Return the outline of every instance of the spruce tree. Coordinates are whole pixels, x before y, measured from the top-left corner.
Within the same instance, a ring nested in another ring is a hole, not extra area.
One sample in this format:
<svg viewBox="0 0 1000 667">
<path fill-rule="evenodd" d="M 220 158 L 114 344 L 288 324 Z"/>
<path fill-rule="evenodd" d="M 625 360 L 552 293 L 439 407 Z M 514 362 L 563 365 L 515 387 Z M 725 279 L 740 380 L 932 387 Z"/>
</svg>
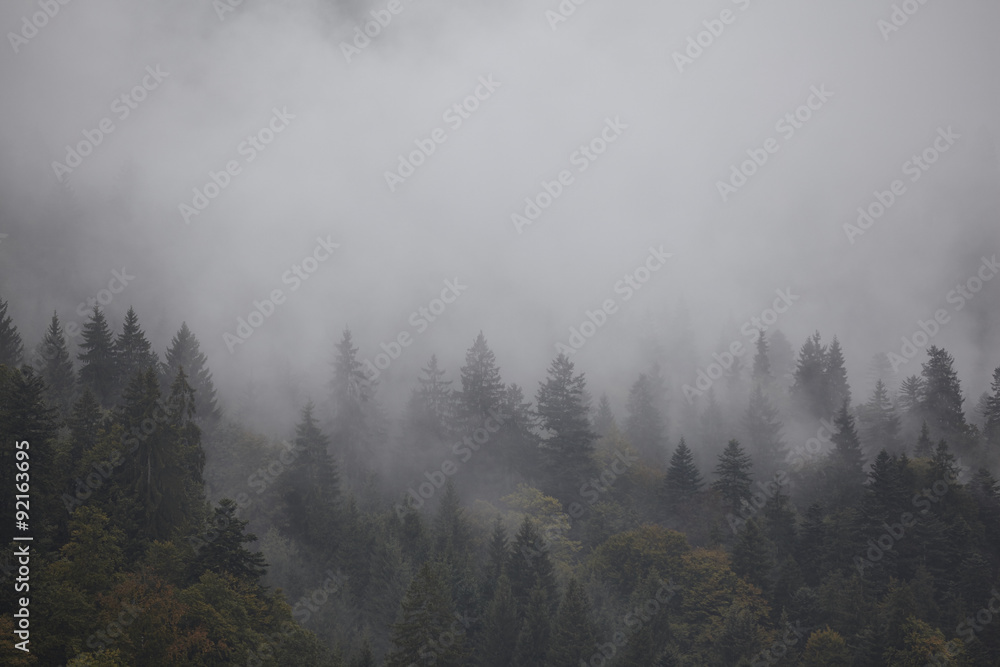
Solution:
<svg viewBox="0 0 1000 667">
<path fill-rule="evenodd" d="M 772 571 L 775 565 L 773 555 L 775 547 L 761 529 L 757 519 L 751 518 L 738 534 L 733 547 L 732 558 L 733 572 L 748 582 L 761 588 L 766 594 L 770 594 L 773 588 L 771 578 Z"/>
<path fill-rule="evenodd" d="M 851 393 L 847 379 L 844 355 L 838 339 L 835 335 L 825 355 L 824 366 L 824 379 L 823 384 L 825 395 L 825 416 L 834 415 L 845 401 L 851 403 Z"/>
<path fill-rule="evenodd" d="M 479 634 L 478 653 L 480 667 L 509 667 L 513 661 L 518 637 L 520 633 L 521 623 L 509 580 L 506 575 L 501 575 L 496 582 L 495 591 L 486 608 L 483 620 L 483 626 Z"/>
<path fill-rule="evenodd" d="M 46 384 L 46 390 L 49 404 L 56 409 L 61 417 L 66 417 L 71 410 L 76 396 L 77 377 L 67 347 L 65 336 L 57 316 L 54 312 L 39 351 L 42 358 L 40 373 Z"/>
<path fill-rule="evenodd" d="M 548 546 L 543 540 L 534 523 L 529 517 L 525 517 L 516 535 L 508 564 L 508 575 L 510 579 L 513 593 L 519 604 L 519 608 L 524 612 L 528 607 L 528 597 L 535 586 L 540 585 L 545 592 L 547 604 L 554 609 L 556 601 L 557 591 L 554 568 L 548 553 Z"/>
<path fill-rule="evenodd" d="M 575 578 L 571 578 L 569 582 L 552 627 L 551 641 L 545 663 L 546 667 L 577 667 L 582 663 L 587 665 L 597 651 L 596 629 L 591 618 L 591 606 L 584 591 Z"/>
<path fill-rule="evenodd" d="M 783 426 L 778 417 L 778 411 L 770 402 L 761 384 L 757 383 L 751 393 L 748 408 L 744 416 L 744 427 L 746 431 L 748 445 L 759 470 L 758 474 L 762 477 L 769 477 L 777 470 L 785 444 L 782 437 Z"/>
<path fill-rule="evenodd" d="M 377 414 L 373 399 L 377 383 L 366 376 L 362 364 L 357 358 L 358 349 L 354 344 L 350 328 L 344 330 L 341 339 L 336 345 L 333 377 L 330 384 L 333 404 L 334 422 L 331 438 L 333 449 L 341 459 L 344 469 L 349 476 L 358 476 L 366 474 L 369 451 L 379 433 L 376 422 Z"/>
<path fill-rule="evenodd" d="M 499 415 L 504 419 L 499 430 L 491 439 L 495 439 L 496 444 L 491 455 L 496 464 L 504 474 L 506 489 L 513 489 L 516 482 L 536 479 L 540 473 L 541 463 L 541 454 L 536 426 L 537 419 L 532 411 L 530 402 L 525 401 L 522 388 L 513 382 L 504 389 Z"/>
<path fill-rule="evenodd" d="M 7 313 L 8 303 L 0 297 L 0 365 L 5 365 L 11 368 L 16 368 L 21 364 L 23 357 L 23 345 L 21 337 L 11 318 Z"/>
<path fill-rule="evenodd" d="M 768 356 L 773 377 L 778 385 L 786 388 L 791 386 L 794 380 L 793 372 L 795 367 L 795 352 L 787 338 L 779 329 L 773 329 L 767 337 L 768 351 Z"/>
<path fill-rule="evenodd" d="M 89 389 L 85 389 L 73 407 L 71 416 L 67 419 L 70 432 L 70 464 L 73 468 L 79 463 L 85 454 L 92 450 L 97 443 L 99 429 L 103 420 L 102 412 L 94 394 Z"/>
<path fill-rule="evenodd" d="M 469 558 L 472 539 L 471 529 L 466 519 L 457 493 L 450 479 L 448 479 L 434 524 L 434 545 L 436 557 L 456 568 L 464 567 Z"/>
<path fill-rule="evenodd" d="M 181 367 L 183 367 L 195 392 L 196 412 L 202 423 L 212 424 L 218 421 L 221 415 L 217 402 L 216 392 L 208 365 L 206 356 L 200 351 L 200 344 L 185 322 L 182 322 L 181 327 L 172 339 L 165 355 L 165 361 L 162 366 L 162 373 L 167 382 L 172 382 Z"/>
<path fill-rule="evenodd" d="M 933 444 L 931 440 L 929 428 L 925 420 L 922 424 L 920 433 L 914 451 L 914 456 L 922 458 L 930 458 L 933 452 Z"/>
<path fill-rule="evenodd" d="M 869 449 L 884 448 L 893 453 L 901 452 L 900 431 L 900 420 L 889 397 L 887 387 L 880 378 L 876 383 L 872 396 L 862 410 L 860 417 L 863 439 Z"/>
<path fill-rule="evenodd" d="M 115 369 L 115 375 L 121 385 L 127 385 L 135 375 L 144 372 L 151 367 L 158 370 L 160 366 L 158 358 L 140 326 L 134 309 L 130 307 L 127 311 L 122 330 L 115 341 L 114 347 Z"/>
<path fill-rule="evenodd" d="M 494 595 L 496 583 L 502 575 L 506 575 L 508 565 L 511 555 L 511 548 L 508 534 L 502 518 L 498 516 L 495 521 L 487 547 L 487 560 L 482 573 L 481 584 L 481 599 L 491 599 Z"/>
<path fill-rule="evenodd" d="M 768 341 L 764 334 L 763 330 L 759 330 L 756 342 L 756 352 L 753 360 L 752 375 L 752 380 L 755 385 L 761 385 L 767 388 L 774 378 L 769 357 L 769 346 Z"/>
<path fill-rule="evenodd" d="M 954 358 L 945 350 L 932 345 L 928 349 L 928 360 L 922 365 L 922 373 L 924 389 L 920 406 L 922 412 L 926 417 L 932 432 L 946 437 L 965 436 L 968 430 L 962 406 L 964 399 L 957 375 L 953 368 Z"/>
<path fill-rule="evenodd" d="M 923 402 L 924 388 L 924 382 L 922 378 L 916 375 L 912 375 L 904 379 L 900 387 L 898 400 L 900 407 L 904 414 L 911 415 L 917 415 L 921 409 Z"/>
<path fill-rule="evenodd" d="M 234 501 L 224 497 L 213 510 L 213 515 L 206 528 L 206 534 L 212 534 L 213 540 L 203 540 L 199 545 L 196 568 L 199 573 L 206 571 L 229 575 L 237 579 L 252 584 L 266 573 L 266 563 L 263 555 L 259 552 L 249 550 L 243 545 L 255 543 L 258 536 L 245 531 L 249 521 L 239 519 L 236 515 L 239 509 Z"/>
<path fill-rule="evenodd" d="M 629 441 L 643 459 L 652 464 L 662 464 L 664 457 L 664 426 L 662 414 L 656 404 L 653 388 L 649 377 L 642 373 L 630 389 L 627 403 L 628 415 L 626 426 L 626 435 Z"/>
<path fill-rule="evenodd" d="M 862 489 L 867 477 L 864 471 L 865 459 L 855 425 L 854 418 L 849 411 L 847 401 L 844 401 L 834 421 L 837 432 L 830 437 L 835 446 L 830 459 L 829 492 L 841 506 L 848 506 L 861 496 Z"/>
<path fill-rule="evenodd" d="M 591 431 L 587 408 L 584 402 L 585 379 L 583 374 L 574 375 L 574 365 L 562 352 L 552 363 L 548 370 L 548 377 L 541 385 L 536 396 L 537 411 L 542 427 L 547 434 L 544 445 L 548 458 L 552 494 L 566 504 L 574 499 L 581 483 L 596 472 L 593 457 L 593 446 L 597 436 Z"/>
<path fill-rule="evenodd" d="M 692 499 L 700 490 L 703 485 L 702 477 L 695 464 L 691 450 L 682 437 L 672 456 L 664 480 L 664 494 L 666 502 L 669 508 L 675 508 Z"/>
<path fill-rule="evenodd" d="M 737 512 L 744 503 L 748 502 L 751 496 L 751 479 L 750 472 L 752 465 L 750 457 L 745 454 L 738 440 L 732 439 L 727 444 L 719 459 L 715 471 L 717 478 L 712 484 L 712 488 L 722 496 L 724 506 L 728 511 Z"/>
<path fill-rule="evenodd" d="M 606 393 L 602 393 L 598 403 L 597 412 L 594 418 L 594 431 L 601 437 L 607 437 L 612 431 L 617 429 L 617 424 Z"/>
<path fill-rule="evenodd" d="M 420 369 L 423 375 L 418 378 L 418 386 L 414 390 L 408 407 L 412 426 L 418 431 L 421 437 L 444 441 L 453 434 L 455 404 L 453 392 L 451 388 L 452 380 L 444 380 L 446 373 L 440 368 L 436 354 L 432 355 L 426 368 Z"/>
<path fill-rule="evenodd" d="M 798 402 L 803 409 L 807 410 L 810 415 L 817 419 L 827 417 L 826 382 L 827 363 L 825 346 L 822 345 L 820 335 L 818 331 L 807 339 L 800 350 L 794 375 L 794 385 L 792 391 Z"/>
<path fill-rule="evenodd" d="M 295 533 L 301 535 L 306 543 L 319 549 L 332 549 L 336 547 L 337 523 L 337 512 L 340 495 L 340 483 L 338 466 L 330 453 L 330 439 L 320 428 L 314 416 L 314 405 L 310 400 L 302 410 L 299 423 L 295 427 L 294 449 L 300 456 L 288 466 L 282 477 L 282 494 L 287 504 Z"/>
<path fill-rule="evenodd" d="M 495 411 L 499 409 L 503 400 L 504 387 L 494 355 L 481 331 L 466 354 L 465 363 L 460 369 L 461 389 L 457 395 L 458 402 L 459 418 L 467 428 L 479 428 L 489 415 L 491 410 Z"/>
<path fill-rule="evenodd" d="M 427 664 L 430 657 L 431 663 L 440 667 L 467 667 L 464 634 L 452 632 L 455 610 L 445 566 L 435 561 L 423 564 L 407 590 L 401 604 L 399 620 L 392 628 L 392 647 L 386 659 L 385 667 L 409 667 L 414 664 Z"/>
<path fill-rule="evenodd" d="M 552 616 L 550 594 L 540 582 L 530 592 L 526 601 L 521 604 L 523 620 L 516 644 L 513 667 L 537 667 L 545 665 L 545 658 L 548 652 L 551 639 L 551 620 Z"/>
<path fill-rule="evenodd" d="M 119 380 L 116 372 L 115 349 L 111 331 L 102 312 L 95 306 L 90 319 L 83 327 L 81 349 L 78 358 L 82 363 L 79 373 L 80 384 L 91 389 L 103 407 L 111 407 L 115 396 Z"/>
</svg>

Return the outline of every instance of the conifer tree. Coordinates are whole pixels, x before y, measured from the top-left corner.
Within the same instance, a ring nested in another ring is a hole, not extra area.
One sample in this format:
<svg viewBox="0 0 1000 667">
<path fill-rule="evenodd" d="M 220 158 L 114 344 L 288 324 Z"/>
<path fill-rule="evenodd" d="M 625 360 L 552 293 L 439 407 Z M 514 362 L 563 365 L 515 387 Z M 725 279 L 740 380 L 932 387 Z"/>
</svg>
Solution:
<svg viewBox="0 0 1000 667">
<path fill-rule="evenodd" d="M 40 374 L 45 382 L 49 404 L 56 409 L 61 417 L 66 417 L 71 410 L 76 396 L 77 377 L 67 347 L 65 336 L 57 316 L 54 312 L 50 323 L 40 347 L 40 355 L 43 361 L 40 365 Z"/>
<path fill-rule="evenodd" d="M 764 334 L 763 330 L 759 330 L 756 342 L 756 352 L 753 360 L 752 375 L 753 384 L 768 387 L 774 378 L 769 357 L 769 346 L 768 341 Z"/>
<path fill-rule="evenodd" d="M 128 384 L 134 376 L 151 367 L 158 370 L 160 366 L 158 356 L 152 351 L 152 347 L 138 323 L 138 317 L 131 306 L 127 311 L 122 330 L 115 341 L 114 345 L 115 375 L 119 383 L 124 386 Z"/>
<path fill-rule="evenodd" d="M 825 411 L 826 417 L 835 413 L 845 401 L 850 405 L 851 393 L 847 378 L 844 355 L 838 339 L 835 335 L 825 355 L 824 366 L 824 376 L 823 385 L 824 389 Z"/>
<path fill-rule="evenodd" d="M 865 459 L 855 425 L 854 419 L 849 411 L 847 401 L 844 401 L 834 421 L 837 432 L 830 437 L 835 446 L 830 459 L 831 472 L 829 479 L 830 492 L 842 507 L 851 504 L 860 497 L 866 478 L 864 470 Z"/>
<path fill-rule="evenodd" d="M 529 517 L 525 517 L 516 534 L 508 566 L 508 575 L 510 579 L 513 593 L 519 604 L 519 608 L 524 612 L 528 607 L 528 597 L 536 584 L 541 586 L 546 596 L 546 602 L 551 608 L 555 609 L 557 591 L 554 568 L 548 553 L 548 546 L 543 540 L 534 523 Z"/>
<path fill-rule="evenodd" d="M 524 618 L 517 641 L 513 663 L 514 667 L 537 667 L 545 665 L 545 658 L 548 652 L 551 639 L 551 620 L 552 615 L 550 597 L 545 587 L 540 582 L 530 592 L 526 601 L 520 606 L 527 609 L 521 613 Z"/>
<path fill-rule="evenodd" d="M 477 653 L 480 667 L 508 667 L 512 663 L 521 626 L 516 603 L 509 580 L 506 575 L 501 575 L 496 583 L 495 590 L 485 611 Z"/>
<path fill-rule="evenodd" d="M 83 340 L 80 346 L 82 350 L 77 357 L 83 363 L 79 373 L 80 385 L 91 388 L 102 407 L 110 407 L 115 397 L 118 380 L 116 368 L 114 342 L 111 331 L 102 312 L 95 306 L 89 321 L 84 324 L 82 335 Z"/>
<path fill-rule="evenodd" d="M 655 464 L 662 463 L 664 456 L 664 425 L 662 415 L 655 401 L 655 393 L 649 376 L 642 374 L 631 387 L 628 398 L 628 419 L 626 425 L 626 434 L 631 444 L 645 461 Z"/>
<path fill-rule="evenodd" d="M 751 479 L 750 472 L 752 465 L 750 457 L 745 454 L 738 440 L 732 439 L 727 444 L 719 458 L 719 462 L 715 469 L 717 478 L 712 484 L 712 488 L 721 494 L 725 508 L 729 511 L 738 511 L 742 505 L 751 498 Z"/>
<path fill-rule="evenodd" d="M 91 451 L 97 443 L 99 429 L 103 419 L 102 412 L 93 393 L 89 388 L 84 390 L 80 397 L 74 405 L 68 421 L 70 432 L 70 467 L 75 467 L 87 452 Z"/>
<path fill-rule="evenodd" d="M 219 574 L 227 574 L 245 582 L 254 583 L 266 572 L 266 563 L 261 553 L 248 550 L 244 545 L 254 543 L 258 536 L 245 531 L 249 521 L 239 519 L 236 515 L 239 509 L 236 503 L 230 499 L 224 497 L 215 508 L 206 533 L 211 529 L 213 539 L 199 542 L 198 556 L 196 562 L 198 571 L 210 571 Z"/>
<path fill-rule="evenodd" d="M 733 571 L 748 582 L 760 588 L 769 595 L 772 589 L 771 574 L 775 565 L 773 557 L 774 546 L 764 534 L 755 518 L 751 518 L 746 523 L 745 527 L 738 534 L 733 549 L 732 557 Z"/>
<path fill-rule="evenodd" d="M 702 477 L 695 464 L 691 450 L 682 437 L 672 456 L 664 481 L 664 494 L 668 507 L 675 508 L 693 498 L 700 490 L 703 485 Z"/>
<path fill-rule="evenodd" d="M 605 437 L 618 427 L 606 393 L 602 393 L 594 420 L 594 431 L 601 437 Z"/>
<path fill-rule="evenodd" d="M 482 425 L 491 412 L 499 409 L 503 401 L 504 387 L 493 351 L 489 347 L 484 335 L 480 332 L 472 345 L 466 353 L 465 363 L 460 370 L 461 388 L 457 395 L 459 418 L 467 427 L 475 428 Z"/>
<path fill-rule="evenodd" d="M 541 385 L 536 396 L 537 411 L 543 429 L 548 433 L 543 445 L 549 457 L 550 486 L 554 491 L 553 495 L 565 503 L 574 497 L 580 483 L 595 473 L 593 458 L 593 445 L 597 437 L 590 429 L 587 407 L 584 403 L 585 378 L 583 374 L 574 375 L 574 365 L 562 352 L 552 363 L 548 370 L 548 377 Z"/>
<path fill-rule="evenodd" d="M 378 433 L 377 414 L 373 399 L 377 382 L 367 377 L 362 364 L 357 358 L 358 348 L 354 345 L 351 330 L 346 328 L 336 346 L 336 352 L 333 364 L 334 372 L 330 385 L 333 403 L 334 422 L 331 438 L 333 449 L 340 458 L 349 477 L 365 474 L 367 458 L 365 454 L 369 449 Z"/>
<path fill-rule="evenodd" d="M 506 488 L 512 489 L 517 481 L 534 480 L 539 474 L 541 467 L 539 441 L 536 427 L 536 417 L 532 412 L 530 402 L 525 401 L 522 388 L 513 382 L 505 388 L 499 413 L 503 420 L 498 433 L 494 436 L 496 444 L 491 454 L 496 464 L 505 475 Z"/>
<path fill-rule="evenodd" d="M 182 366 L 195 392 L 196 406 L 196 413 L 202 423 L 212 424 L 220 418 L 221 413 L 217 405 L 217 398 L 211 372 L 208 367 L 207 358 L 200 350 L 200 343 L 184 321 L 172 340 L 166 352 L 161 372 L 168 382 L 172 382 Z"/>
<path fill-rule="evenodd" d="M 778 418 L 778 411 L 770 402 L 761 384 L 756 384 L 751 394 L 747 411 L 744 416 L 744 426 L 746 430 L 748 444 L 758 468 L 760 477 L 770 477 L 777 468 L 785 445 L 782 436 L 783 425 Z"/>
<path fill-rule="evenodd" d="M 924 381 L 920 376 L 912 375 L 904 379 L 900 387 L 898 402 L 903 413 L 907 415 L 911 414 L 915 415 L 919 413 L 923 402 L 924 386 Z"/>
<path fill-rule="evenodd" d="M 506 575 L 509 561 L 511 557 L 511 548 L 508 534 L 502 518 L 498 516 L 494 523 L 487 549 L 487 560 L 482 574 L 481 595 L 482 599 L 492 599 L 497 581 L 502 575 Z"/>
<path fill-rule="evenodd" d="M 826 380 L 827 369 L 826 348 L 822 345 L 820 335 L 818 331 L 807 339 L 800 350 L 794 375 L 793 394 L 801 406 L 817 419 L 829 416 L 826 412 L 827 403 Z"/>
<path fill-rule="evenodd" d="M 575 578 L 571 578 L 569 582 L 552 627 L 551 642 L 545 663 L 546 667 L 578 667 L 580 663 L 587 664 L 597 651 L 596 630 L 592 621 L 590 603 L 585 593 Z"/>
<path fill-rule="evenodd" d="M 432 355 L 426 368 L 420 369 L 423 375 L 418 378 L 418 386 L 412 393 L 409 408 L 411 424 L 424 437 L 443 441 L 453 433 L 455 402 L 451 387 L 452 381 L 444 379 L 446 374 L 440 367 L 436 355 Z"/>
<path fill-rule="evenodd" d="M 294 450 L 300 453 L 300 458 L 290 464 L 289 469 L 283 473 L 282 482 L 283 494 L 297 533 L 309 544 L 316 547 L 332 549 L 336 545 L 337 525 L 337 511 L 340 495 L 338 466 L 330 453 L 330 439 L 320 428 L 314 416 L 314 405 L 310 400 L 302 410 L 300 420 L 295 429 Z"/>
<path fill-rule="evenodd" d="M 883 381 L 879 378 L 876 382 L 873 393 L 861 412 L 860 418 L 864 442 L 870 449 L 884 448 L 893 453 L 899 453 L 901 449 L 900 434 L 900 420 L 888 395 L 888 391 Z"/>
<path fill-rule="evenodd" d="M 992 394 L 987 395 L 983 415 L 984 424 L 983 433 L 987 448 L 989 460 L 994 460 L 1000 453 L 1000 366 L 993 371 L 991 389 Z"/>
<path fill-rule="evenodd" d="M 931 440 L 929 428 L 926 421 L 924 421 L 921 427 L 921 431 L 914 450 L 914 455 L 921 458 L 930 458 L 933 452 L 933 444 Z"/>
<path fill-rule="evenodd" d="M 23 357 L 23 345 L 21 337 L 11 318 L 7 313 L 8 303 L 0 297 L 0 365 L 5 365 L 11 368 L 16 368 L 21 364 Z"/>
<path fill-rule="evenodd" d="M 442 667 L 467 667 L 464 634 L 452 632 L 455 610 L 450 587 L 444 565 L 435 561 L 423 564 L 407 590 L 401 603 L 400 620 L 393 626 L 392 639 L 393 647 L 386 659 L 386 667 L 409 667 L 413 664 L 432 664 Z"/>
<path fill-rule="evenodd" d="M 778 385 L 786 388 L 791 386 L 794 380 L 793 372 L 795 368 L 795 352 L 787 338 L 779 329 L 773 329 L 767 337 L 768 351 L 768 356 L 773 377 Z"/>
<path fill-rule="evenodd" d="M 962 407 L 964 399 L 957 375 L 953 368 L 954 358 L 945 350 L 933 345 L 928 348 L 928 360 L 922 365 L 922 374 L 924 390 L 921 397 L 921 411 L 926 417 L 932 432 L 946 436 L 965 436 L 968 429 Z"/>
<path fill-rule="evenodd" d="M 450 564 L 454 567 L 463 567 L 469 557 L 472 539 L 471 530 L 466 519 L 457 493 L 450 479 L 448 479 L 445 488 L 434 524 L 435 554 L 443 561 Z"/>
</svg>

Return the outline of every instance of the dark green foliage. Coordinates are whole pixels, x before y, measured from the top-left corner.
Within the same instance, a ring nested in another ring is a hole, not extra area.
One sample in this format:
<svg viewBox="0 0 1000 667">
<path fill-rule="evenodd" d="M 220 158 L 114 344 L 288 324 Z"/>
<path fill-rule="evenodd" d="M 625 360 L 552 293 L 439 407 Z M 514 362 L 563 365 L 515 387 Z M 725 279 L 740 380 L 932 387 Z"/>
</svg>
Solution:
<svg viewBox="0 0 1000 667">
<path fill-rule="evenodd" d="M 772 405 L 765 392 L 762 385 L 757 383 L 751 393 L 748 409 L 744 416 L 743 423 L 747 436 L 747 443 L 760 478 L 770 478 L 779 466 L 785 446 L 782 435 L 783 426 L 779 418 L 777 409 Z"/>
<path fill-rule="evenodd" d="M 200 344 L 185 322 L 173 338 L 165 356 L 161 371 L 167 382 L 171 382 L 182 367 L 185 371 L 194 390 L 196 402 L 196 413 L 200 422 L 211 424 L 220 419 L 220 411 L 217 405 L 216 393 L 206 357 L 200 350 Z"/>
<path fill-rule="evenodd" d="M 257 541 L 257 536 L 244 530 L 249 522 L 237 518 L 238 507 L 235 502 L 224 497 L 214 509 L 206 527 L 205 538 L 199 538 L 195 544 L 198 558 L 195 562 L 196 572 L 209 571 L 219 574 L 228 574 L 240 580 L 254 582 L 266 572 L 266 565 L 262 553 L 249 551 L 243 546 Z"/>
<path fill-rule="evenodd" d="M 49 404 L 57 410 L 60 417 L 64 418 L 69 414 L 77 393 L 77 377 L 67 347 L 65 336 L 57 316 L 53 313 L 52 319 L 41 344 L 39 350 L 42 361 L 40 365 L 40 374 L 45 383 Z"/>
<path fill-rule="evenodd" d="M 479 427 L 489 415 L 491 410 L 498 410 L 503 400 L 504 385 L 501 379 L 494 355 L 481 331 L 465 355 L 465 363 L 460 370 L 461 383 L 462 387 L 458 394 L 458 417 L 466 427 Z"/>
<path fill-rule="evenodd" d="M 901 454 L 902 446 L 900 435 L 901 422 L 890 399 L 885 385 L 880 378 L 876 383 L 873 393 L 861 411 L 860 418 L 862 440 L 868 451 L 876 451 L 880 449 L 886 449 L 889 453 Z"/>
<path fill-rule="evenodd" d="M 591 617 L 590 602 L 575 578 L 570 580 L 552 626 L 551 641 L 545 663 L 546 667 L 577 667 L 581 662 L 588 663 L 597 650 L 596 633 Z"/>
<path fill-rule="evenodd" d="M 655 394 L 650 378 L 645 374 L 641 374 L 630 389 L 627 406 L 628 414 L 626 425 L 626 435 L 629 441 L 645 461 L 661 465 L 665 457 L 664 444 L 664 424 L 662 415 L 656 403 Z"/>
<path fill-rule="evenodd" d="M 510 579 L 513 593 L 518 602 L 522 613 L 530 607 L 528 597 L 537 584 L 545 592 L 547 604 L 554 610 L 557 599 L 557 590 L 553 566 L 548 553 L 548 546 L 539 533 L 533 521 L 526 517 L 519 528 L 512 546 L 507 572 Z"/>
<path fill-rule="evenodd" d="M 130 307 L 126 314 L 122 331 L 114 342 L 114 356 L 116 376 L 122 384 L 126 385 L 138 374 L 144 372 L 149 368 L 159 369 L 159 360 L 156 354 L 152 351 L 152 347 L 139 325 L 137 316 L 134 310 Z"/>
<path fill-rule="evenodd" d="M 82 364 L 79 373 L 80 384 L 92 390 L 102 407 L 111 407 L 120 382 L 117 372 L 114 344 L 111 331 L 103 314 L 96 306 L 90 318 L 84 325 L 82 335 L 83 340 L 80 345 L 82 351 L 77 355 Z"/>
<path fill-rule="evenodd" d="M 848 408 L 848 403 L 844 401 L 834 421 L 837 431 L 831 438 L 835 446 L 829 461 L 828 494 L 838 506 L 850 504 L 860 498 L 866 477 L 864 470 L 865 459 L 855 425 L 854 419 Z"/>
<path fill-rule="evenodd" d="M 480 667 L 508 667 L 513 660 L 521 625 L 516 602 L 512 592 L 509 579 L 504 574 L 497 581 L 492 598 L 486 608 L 477 653 L 480 657 L 479 662 Z"/>
<path fill-rule="evenodd" d="M 693 498 L 701 489 L 703 485 L 703 479 L 696 466 L 690 449 L 682 438 L 680 442 L 672 455 L 664 480 L 664 497 L 668 507 L 674 509 Z"/>
<path fill-rule="evenodd" d="M 394 625 L 392 639 L 393 647 L 386 659 L 386 667 L 408 667 L 413 664 L 434 664 L 443 667 L 466 667 L 465 634 L 460 625 L 456 629 L 455 608 L 445 566 L 440 563 L 425 563 L 420 569 L 407 591 L 401 605 L 400 620 Z"/>
<path fill-rule="evenodd" d="M 617 429 L 617 424 L 608 399 L 607 395 L 602 393 L 601 397 L 599 400 L 596 414 L 594 418 L 594 430 L 598 436 L 603 437 L 607 436 L 612 430 Z"/>
<path fill-rule="evenodd" d="M 719 462 L 715 469 L 717 477 L 711 487 L 721 495 L 725 509 L 730 512 L 738 512 L 744 503 L 750 500 L 751 494 L 750 488 L 751 482 L 750 472 L 752 465 L 750 457 L 744 453 L 739 441 L 733 439 L 728 442 L 724 451 L 719 457 Z"/>
<path fill-rule="evenodd" d="M 7 313 L 8 303 L 0 297 L 0 365 L 5 365 L 12 368 L 18 367 L 21 363 L 23 358 L 23 345 L 21 337 L 11 318 Z"/>
</svg>

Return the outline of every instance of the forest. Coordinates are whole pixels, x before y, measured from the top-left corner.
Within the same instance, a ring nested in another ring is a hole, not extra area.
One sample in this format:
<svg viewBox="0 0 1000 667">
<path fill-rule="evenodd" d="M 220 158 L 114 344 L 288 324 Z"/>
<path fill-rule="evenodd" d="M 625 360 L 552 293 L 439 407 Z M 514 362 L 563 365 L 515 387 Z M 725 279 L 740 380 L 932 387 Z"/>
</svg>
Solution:
<svg viewBox="0 0 1000 667">
<path fill-rule="evenodd" d="M 473 335 L 457 370 L 432 355 L 413 384 L 404 410 L 387 410 L 358 350 L 376 348 L 343 329 L 315 364 L 325 369 L 328 390 L 299 406 L 293 431 L 269 434 L 215 389 L 210 364 L 194 332 L 182 323 L 162 355 L 154 349 L 131 307 L 118 327 L 98 307 L 89 313 L 75 354 L 56 312 L 42 341 L 25 341 L 0 298 L 0 421 L 3 486 L 2 631 L 2 665 L 262 665 L 486 667 L 1000 665 L 1000 352 L 990 386 L 963 389 L 949 351 L 930 344 L 899 379 L 885 355 L 875 356 L 869 377 L 849 383 L 842 344 L 815 332 L 795 348 L 779 329 L 753 331 L 753 344 L 701 392 L 682 392 L 696 377 L 671 372 L 655 356 L 626 388 L 593 386 L 567 354 L 556 354 L 533 388 L 507 381 L 483 331 Z M 15 540 L 20 530 L 13 484 L 29 498 L 30 543 Z M 19 568 L 19 553 L 30 553 L 30 577 Z M 608 395 L 628 395 L 624 405 L 613 405 Z"/>
</svg>

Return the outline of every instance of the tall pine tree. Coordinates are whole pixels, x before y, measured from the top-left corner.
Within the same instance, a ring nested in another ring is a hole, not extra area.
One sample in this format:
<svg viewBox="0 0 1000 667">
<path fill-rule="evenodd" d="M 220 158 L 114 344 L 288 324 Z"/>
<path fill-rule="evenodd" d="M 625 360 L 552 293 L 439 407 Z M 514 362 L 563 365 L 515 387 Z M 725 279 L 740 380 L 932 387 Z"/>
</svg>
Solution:
<svg viewBox="0 0 1000 667">
<path fill-rule="evenodd" d="M 67 347 L 65 336 L 56 314 L 54 312 L 39 351 L 43 361 L 41 365 L 40 373 L 46 384 L 46 390 L 49 404 L 58 410 L 59 415 L 64 418 L 70 413 L 76 395 L 77 377 Z"/>
<path fill-rule="evenodd" d="M 14 368 L 21 364 L 23 356 L 23 345 L 21 337 L 11 318 L 7 313 L 8 303 L 0 297 L 0 365 L 5 365 Z"/>
<path fill-rule="evenodd" d="M 95 306 L 90 319 L 84 324 L 82 335 L 81 352 L 77 355 L 82 364 L 79 373 L 80 385 L 91 389 L 103 407 L 112 407 L 119 380 L 116 371 L 115 349 L 111 331 L 103 313 Z"/>
<path fill-rule="evenodd" d="M 183 367 L 195 392 L 196 412 L 200 422 L 211 425 L 220 418 L 221 413 L 217 405 L 216 392 L 206 357 L 200 350 L 200 343 L 184 321 L 172 340 L 165 354 L 165 361 L 162 367 L 162 373 L 168 383 L 177 376 L 179 369 Z"/>
<path fill-rule="evenodd" d="M 662 415 L 657 405 L 656 396 L 650 377 L 642 373 L 630 389 L 627 406 L 628 414 L 626 425 L 626 435 L 632 445 L 646 462 L 656 465 L 662 464 L 665 457 L 664 446 L 664 424 Z"/>
</svg>

